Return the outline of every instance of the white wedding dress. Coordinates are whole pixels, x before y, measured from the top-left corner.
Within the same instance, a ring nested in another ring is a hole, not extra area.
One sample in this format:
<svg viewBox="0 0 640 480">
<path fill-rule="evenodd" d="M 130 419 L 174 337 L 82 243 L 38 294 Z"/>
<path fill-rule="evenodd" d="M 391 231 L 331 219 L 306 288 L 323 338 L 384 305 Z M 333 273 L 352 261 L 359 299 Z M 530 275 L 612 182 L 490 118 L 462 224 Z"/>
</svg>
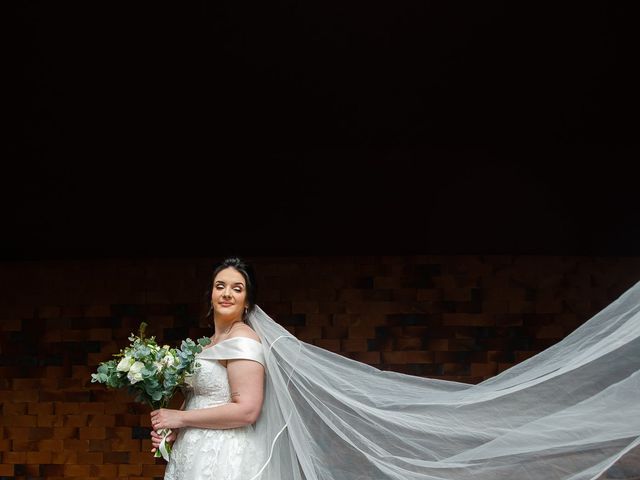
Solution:
<svg viewBox="0 0 640 480">
<path fill-rule="evenodd" d="M 165 471 L 165 480 L 248 480 L 256 474 L 264 462 L 261 445 L 257 440 L 254 424 L 245 427 L 228 429 L 213 429 L 188 427 L 180 429 Z M 200 366 L 189 381 L 190 387 L 186 392 L 185 410 L 199 409 L 223 405 L 231 402 L 229 382 L 226 369 L 218 360 L 241 359 L 248 359 L 264 364 L 263 350 L 260 342 L 244 337 L 234 337 L 204 349 L 196 358 Z"/>
</svg>

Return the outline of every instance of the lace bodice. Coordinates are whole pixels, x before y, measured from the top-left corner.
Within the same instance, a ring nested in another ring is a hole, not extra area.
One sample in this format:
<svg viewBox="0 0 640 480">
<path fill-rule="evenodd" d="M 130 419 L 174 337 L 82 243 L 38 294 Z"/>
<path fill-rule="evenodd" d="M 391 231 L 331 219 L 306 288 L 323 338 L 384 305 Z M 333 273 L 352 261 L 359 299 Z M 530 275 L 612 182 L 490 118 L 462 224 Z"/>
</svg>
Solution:
<svg viewBox="0 0 640 480">
<path fill-rule="evenodd" d="M 185 410 L 204 408 L 227 403 L 230 401 L 230 388 L 226 368 L 216 361 L 197 359 L 197 362 L 201 365 L 196 370 L 193 376 L 187 379 L 188 386 L 184 391 L 186 401 L 185 406 Z"/>
</svg>

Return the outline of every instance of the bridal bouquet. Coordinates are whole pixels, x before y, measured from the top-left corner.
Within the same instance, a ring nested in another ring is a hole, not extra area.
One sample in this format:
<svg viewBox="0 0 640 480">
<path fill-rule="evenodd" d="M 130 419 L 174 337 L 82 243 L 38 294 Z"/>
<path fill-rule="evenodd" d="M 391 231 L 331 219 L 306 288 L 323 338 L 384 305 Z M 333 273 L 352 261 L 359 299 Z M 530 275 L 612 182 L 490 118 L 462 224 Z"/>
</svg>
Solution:
<svg viewBox="0 0 640 480">
<path fill-rule="evenodd" d="M 105 384 L 107 388 L 116 389 L 125 388 L 134 396 L 135 401 L 149 405 L 153 410 L 166 407 L 169 403 L 177 389 L 187 385 L 189 379 L 200 365 L 195 361 L 195 355 L 201 352 L 203 347 L 212 341 L 207 337 L 198 338 L 197 343 L 189 338 L 182 341 L 179 348 L 172 348 L 167 345 L 161 347 L 157 344 L 154 336 L 145 337 L 146 323 L 142 322 L 139 328 L 139 335 L 132 334 L 128 339 L 133 343 L 113 356 L 116 358 L 100 363 L 96 373 L 91 374 L 91 382 Z M 163 436 L 162 443 L 154 456 L 168 460 L 172 448 L 165 438 L 172 432 L 168 429 L 157 432 Z"/>
</svg>

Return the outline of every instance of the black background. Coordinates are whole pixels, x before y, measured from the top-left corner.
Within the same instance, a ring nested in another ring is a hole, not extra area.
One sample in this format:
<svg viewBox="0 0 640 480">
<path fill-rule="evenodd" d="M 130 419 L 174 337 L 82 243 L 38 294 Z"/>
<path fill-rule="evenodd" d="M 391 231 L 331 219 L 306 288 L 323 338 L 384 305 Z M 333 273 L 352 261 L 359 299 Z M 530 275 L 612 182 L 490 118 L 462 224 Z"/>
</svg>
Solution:
<svg viewBox="0 0 640 480">
<path fill-rule="evenodd" d="M 4 227 L 1 239 L 3 260 L 139 256 L 283 255 L 461 253 L 640 255 L 637 178 L 638 82 L 632 13 L 616 2 L 583 2 L 573 5 L 488 2 L 288 1 L 272 2 L 17 2 L 9 19 L 7 117 L 2 196 Z"/>
</svg>

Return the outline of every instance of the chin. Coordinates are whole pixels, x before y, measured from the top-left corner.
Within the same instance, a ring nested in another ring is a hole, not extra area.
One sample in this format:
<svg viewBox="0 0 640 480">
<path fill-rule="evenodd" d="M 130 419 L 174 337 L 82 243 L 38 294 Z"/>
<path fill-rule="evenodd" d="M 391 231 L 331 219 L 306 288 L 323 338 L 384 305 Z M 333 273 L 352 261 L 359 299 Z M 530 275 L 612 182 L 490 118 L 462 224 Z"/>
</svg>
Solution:
<svg viewBox="0 0 640 480">
<path fill-rule="evenodd" d="M 214 310 L 218 315 L 228 317 L 237 317 L 242 318 L 242 309 L 233 308 L 217 307 Z"/>
</svg>

